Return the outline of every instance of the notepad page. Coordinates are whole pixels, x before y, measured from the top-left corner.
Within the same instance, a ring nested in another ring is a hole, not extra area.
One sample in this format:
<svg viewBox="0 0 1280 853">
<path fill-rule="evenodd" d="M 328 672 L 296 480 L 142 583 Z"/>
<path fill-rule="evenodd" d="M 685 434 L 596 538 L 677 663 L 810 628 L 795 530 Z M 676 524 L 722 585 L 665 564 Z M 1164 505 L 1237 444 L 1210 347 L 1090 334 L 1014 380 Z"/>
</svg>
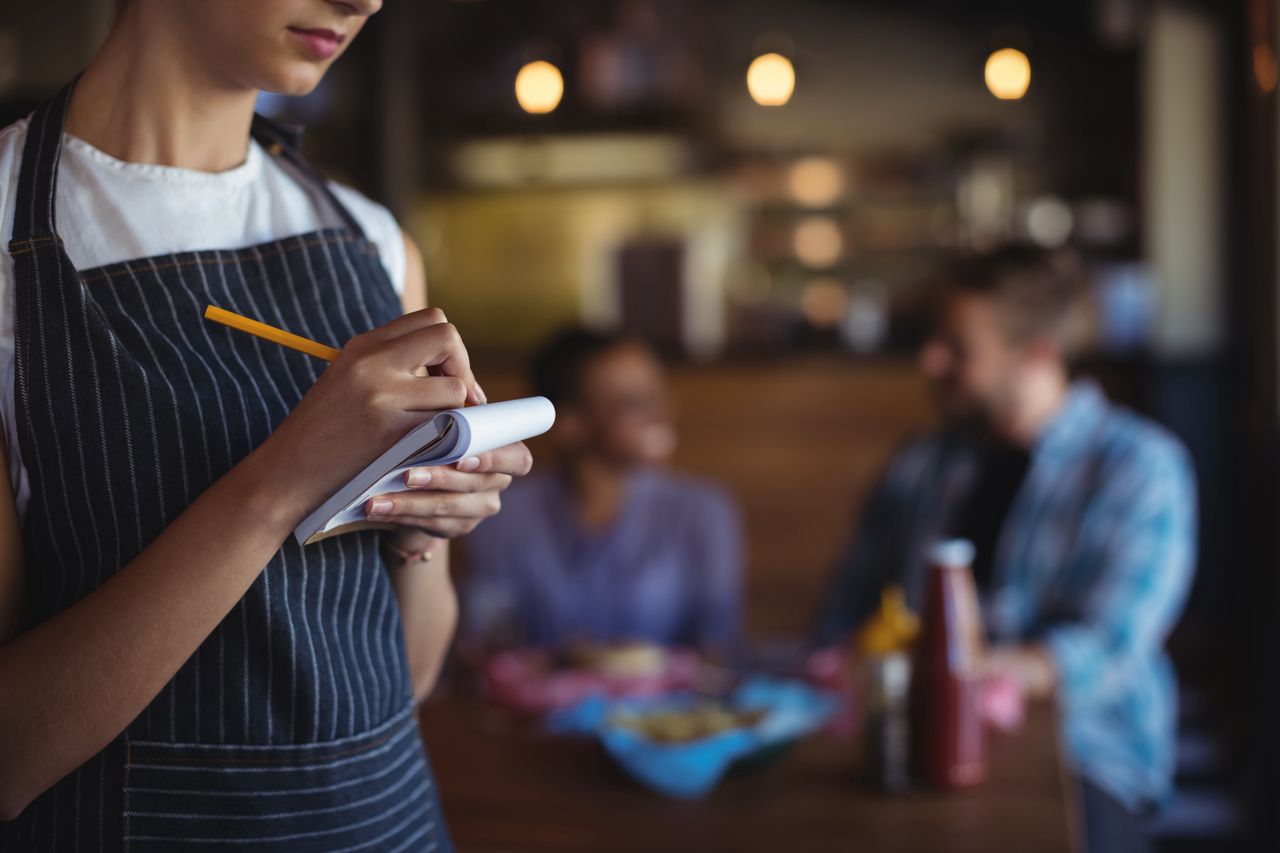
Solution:
<svg viewBox="0 0 1280 853">
<path fill-rule="evenodd" d="M 298 541 L 305 543 L 337 528 L 357 524 L 367 526 L 364 509 L 365 502 L 373 496 L 408 490 L 404 475 L 412 467 L 441 466 L 453 464 L 467 457 L 492 450 L 542 434 L 550 428 L 555 418 L 554 406 L 544 396 L 445 411 L 412 430 L 303 521 L 294 532 Z"/>
</svg>

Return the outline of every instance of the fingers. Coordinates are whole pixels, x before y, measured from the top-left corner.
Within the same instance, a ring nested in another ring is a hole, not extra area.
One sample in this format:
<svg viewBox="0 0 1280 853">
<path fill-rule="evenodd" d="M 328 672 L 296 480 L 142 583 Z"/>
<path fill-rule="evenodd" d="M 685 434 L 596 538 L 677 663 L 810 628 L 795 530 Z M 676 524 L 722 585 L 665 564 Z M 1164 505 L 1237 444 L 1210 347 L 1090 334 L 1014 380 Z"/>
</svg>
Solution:
<svg viewBox="0 0 1280 853">
<path fill-rule="evenodd" d="M 448 376 L 429 376 L 425 377 L 399 376 L 386 388 L 393 393 L 397 406 L 405 411 L 420 412 L 436 412 L 465 406 L 472 398 L 466 380 L 460 377 Z"/>
<path fill-rule="evenodd" d="M 526 476 L 532 468 L 532 454 L 522 441 L 499 449 L 467 458 L 457 464 L 458 470 L 469 473 L 501 473 L 516 477 Z"/>
<path fill-rule="evenodd" d="M 382 516 L 427 519 L 469 517 L 485 518 L 498 512 L 502 503 L 497 492 L 458 492 L 414 491 L 410 490 L 371 498 L 366 504 L 366 511 L 369 519 L 394 520 Z"/>
<path fill-rule="evenodd" d="M 426 326 L 409 332 L 381 345 L 382 351 L 395 366 L 411 374 L 417 369 L 424 366 L 430 368 L 433 374 L 461 379 L 477 403 L 483 397 L 471 369 L 468 353 L 456 328 L 450 324 L 443 323 Z M 431 377 L 417 377 L 424 381 Z"/>
<path fill-rule="evenodd" d="M 483 520 L 497 513 L 501 506 L 497 491 L 471 492 L 408 491 L 375 497 L 366 502 L 366 515 L 371 520 L 394 523 L 428 530 L 434 535 L 453 537 L 468 534 Z"/>
<path fill-rule="evenodd" d="M 423 467 L 411 469 L 405 473 L 405 482 L 411 490 L 379 496 L 366 502 L 365 509 L 368 518 L 418 528 L 437 536 L 454 537 L 469 534 L 481 521 L 497 513 L 501 508 L 500 493 L 509 486 L 514 475 L 521 475 L 529 469 L 532 459 L 522 443 L 466 460 L 490 470 L 483 472 L 465 472 L 452 467 Z"/>
<path fill-rule="evenodd" d="M 482 474 L 466 473 L 450 467 L 424 467 L 410 469 L 405 476 L 405 484 L 414 489 L 429 489 L 435 491 L 470 493 L 491 491 L 500 492 L 506 489 L 512 481 L 512 476 L 505 473 Z"/>
<path fill-rule="evenodd" d="M 425 309 L 402 316 L 355 339 L 347 346 L 355 353 L 376 354 L 380 361 L 384 358 L 394 367 L 420 379 L 428 379 L 423 375 L 429 367 L 431 374 L 460 380 L 466 391 L 464 402 L 486 403 L 485 394 L 475 379 L 464 343 L 456 328 L 447 322 L 444 313 L 438 309 Z"/>
<path fill-rule="evenodd" d="M 438 308 L 427 308 L 403 315 L 360 336 L 371 343 L 384 343 L 408 333 L 433 325 L 448 323 L 447 318 L 443 311 Z"/>
</svg>

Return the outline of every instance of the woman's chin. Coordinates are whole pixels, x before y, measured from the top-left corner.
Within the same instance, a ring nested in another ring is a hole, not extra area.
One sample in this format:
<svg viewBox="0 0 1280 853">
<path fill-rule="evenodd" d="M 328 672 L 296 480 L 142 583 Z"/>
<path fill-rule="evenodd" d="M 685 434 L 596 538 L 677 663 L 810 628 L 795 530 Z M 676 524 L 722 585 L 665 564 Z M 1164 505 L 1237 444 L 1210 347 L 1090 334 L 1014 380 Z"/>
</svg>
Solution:
<svg viewBox="0 0 1280 853">
<path fill-rule="evenodd" d="M 666 466 L 670 461 L 673 455 L 671 452 L 645 452 L 634 455 L 631 459 L 631 467 L 639 469 L 643 469 L 660 468 Z"/>
<path fill-rule="evenodd" d="M 300 97 L 310 94 L 319 84 L 328 68 L 327 64 L 319 65 L 309 62 L 291 62 L 288 66 L 276 69 L 259 82 L 257 88 L 272 93 L 292 97 Z"/>
</svg>

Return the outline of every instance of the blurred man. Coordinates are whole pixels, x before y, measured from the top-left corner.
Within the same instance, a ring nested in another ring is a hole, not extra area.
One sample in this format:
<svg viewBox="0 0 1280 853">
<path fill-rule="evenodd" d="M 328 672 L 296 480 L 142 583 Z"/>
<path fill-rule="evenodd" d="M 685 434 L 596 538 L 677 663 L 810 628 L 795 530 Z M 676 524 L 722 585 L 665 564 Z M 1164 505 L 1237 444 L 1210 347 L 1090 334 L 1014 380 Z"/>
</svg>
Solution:
<svg viewBox="0 0 1280 853">
<path fill-rule="evenodd" d="M 1196 523 L 1194 476 L 1188 456 L 1177 440 L 1153 423 L 1109 403 L 1096 384 L 1069 381 L 1066 360 L 1074 288 L 1045 255 L 1008 249 L 955 270 L 941 303 L 938 328 L 921 352 L 920 365 L 932 387 L 942 418 L 941 428 L 910 443 L 894 457 L 863 514 L 858 535 L 840 564 L 820 618 L 819 635 L 834 641 L 873 612 L 885 583 L 901 582 L 918 613 L 925 583 L 927 548 L 941 537 L 964 537 L 976 544 L 975 572 L 992 646 L 985 668 L 1014 678 L 1033 694 L 1057 689 L 1069 761 L 1080 776 L 1089 849 L 1136 851 L 1146 847 L 1141 818 L 1170 793 L 1174 758 L 1175 680 L 1162 646 L 1184 603 L 1193 568 Z"/>
<path fill-rule="evenodd" d="M 541 351 L 532 367 L 536 392 L 551 398 L 558 410 L 552 436 L 558 443 L 558 469 L 533 476 L 504 495 L 504 512 L 479 528 L 467 543 L 471 575 L 464 601 L 464 630 L 483 645 L 524 645 L 556 648 L 579 642 L 603 644 L 637 640 L 727 653 L 738 640 L 740 612 L 741 534 L 737 508 L 718 486 L 658 469 L 674 450 L 676 439 L 672 410 L 662 366 L 649 348 L 634 339 L 573 329 L 560 334 Z"/>
</svg>

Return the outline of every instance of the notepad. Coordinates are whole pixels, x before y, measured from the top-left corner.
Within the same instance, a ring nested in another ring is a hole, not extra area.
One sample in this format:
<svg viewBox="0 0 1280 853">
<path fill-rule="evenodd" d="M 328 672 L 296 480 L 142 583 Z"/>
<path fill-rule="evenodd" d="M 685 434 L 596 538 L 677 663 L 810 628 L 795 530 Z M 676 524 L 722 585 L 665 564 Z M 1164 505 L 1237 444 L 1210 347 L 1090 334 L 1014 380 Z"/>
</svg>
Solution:
<svg viewBox="0 0 1280 853">
<path fill-rule="evenodd" d="M 404 475 L 410 468 L 450 465 L 466 458 L 540 435 L 550 429 L 555 417 L 554 407 L 546 397 L 534 397 L 446 411 L 438 414 L 414 428 L 308 516 L 294 531 L 296 539 L 305 545 L 328 537 L 355 530 L 388 526 L 366 519 L 365 504 L 373 496 L 409 490 Z"/>
</svg>

